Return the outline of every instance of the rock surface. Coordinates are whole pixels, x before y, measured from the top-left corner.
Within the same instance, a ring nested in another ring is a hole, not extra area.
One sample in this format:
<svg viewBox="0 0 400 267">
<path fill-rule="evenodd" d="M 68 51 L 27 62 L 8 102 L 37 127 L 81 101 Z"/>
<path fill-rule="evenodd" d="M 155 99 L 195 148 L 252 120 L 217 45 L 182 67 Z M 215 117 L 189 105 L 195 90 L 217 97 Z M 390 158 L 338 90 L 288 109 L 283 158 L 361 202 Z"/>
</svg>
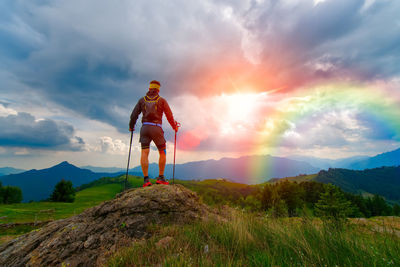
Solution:
<svg viewBox="0 0 400 267">
<path fill-rule="evenodd" d="M 150 187 L 129 190 L 117 195 L 115 199 L 103 203 L 95 207 L 91 208 L 76 216 L 69 218 L 52 222 L 42 228 L 19 237 L 5 244 L 0 247 L 0 266 L 98 266 L 103 264 L 107 256 L 120 247 L 127 246 L 139 239 L 147 238 L 151 235 L 146 230 L 149 225 L 156 223 L 174 223 L 187 222 L 192 220 L 205 218 L 210 212 L 208 207 L 200 203 L 197 194 L 179 185 L 155 185 Z"/>
</svg>

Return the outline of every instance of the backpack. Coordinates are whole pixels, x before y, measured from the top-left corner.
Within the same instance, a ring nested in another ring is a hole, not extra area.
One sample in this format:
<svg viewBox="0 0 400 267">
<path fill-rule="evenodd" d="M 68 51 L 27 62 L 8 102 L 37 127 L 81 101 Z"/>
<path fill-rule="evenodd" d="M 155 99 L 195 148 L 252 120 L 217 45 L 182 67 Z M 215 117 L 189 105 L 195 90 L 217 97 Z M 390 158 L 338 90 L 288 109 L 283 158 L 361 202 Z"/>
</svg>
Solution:
<svg viewBox="0 0 400 267">
<path fill-rule="evenodd" d="M 147 96 L 144 97 L 144 104 L 143 113 L 143 117 L 150 119 L 152 119 L 157 113 L 158 102 L 161 97 L 158 94 L 156 97 L 152 99 Z"/>
</svg>

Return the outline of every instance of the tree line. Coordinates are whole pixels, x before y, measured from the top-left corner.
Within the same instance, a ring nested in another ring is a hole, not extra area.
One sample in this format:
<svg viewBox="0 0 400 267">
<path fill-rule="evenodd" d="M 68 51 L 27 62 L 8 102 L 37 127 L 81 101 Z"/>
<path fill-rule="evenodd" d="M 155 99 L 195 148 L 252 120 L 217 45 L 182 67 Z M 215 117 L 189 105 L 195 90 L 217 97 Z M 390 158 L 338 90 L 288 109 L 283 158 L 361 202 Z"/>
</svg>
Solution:
<svg viewBox="0 0 400 267">
<path fill-rule="evenodd" d="M 392 206 L 387 203 L 384 198 L 376 194 L 371 197 L 365 197 L 359 194 L 354 194 L 345 192 L 339 187 L 329 184 L 324 184 L 313 181 L 306 181 L 298 183 L 286 181 L 273 184 L 267 184 L 263 189 L 260 197 L 263 210 L 269 210 L 273 213 L 283 213 L 289 216 L 298 216 L 302 208 L 306 207 L 313 211 L 316 215 L 321 214 L 321 210 L 325 207 L 336 205 L 340 207 L 346 211 L 346 216 L 351 217 L 362 217 L 381 216 L 400 215 L 400 206 L 396 204 Z M 343 203 L 347 203 L 345 209 L 342 207 Z M 328 192 L 330 197 L 328 200 Z"/>
<path fill-rule="evenodd" d="M 75 199 L 75 189 L 74 189 L 71 181 L 67 181 L 63 179 L 58 182 L 55 186 L 53 191 L 49 198 L 44 201 L 61 202 L 73 202 Z M 0 180 L 0 204 L 7 204 L 20 203 L 23 198 L 22 191 L 19 187 L 13 186 L 3 186 Z"/>
<path fill-rule="evenodd" d="M 15 186 L 2 186 L 1 180 L 0 182 L 0 204 L 7 204 L 18 203 L 22 201 L 22 192 L 20 188 Z"/>
<path fill-rule="evenodd" d="M 356 217 L 389 216 L 391 215 L 400 216 L 400 204 L 391 205 L 381 196 L 376 194 L 371 196 L 367 196 L 345 192 L 340 188 L 331 184 L 326 184 L 314 181 L 292 182 L 286 180 L 270 184 L 266 184 L 262 187 L 248 186 L 241 188 L 223 188 L 216 185 L 211 185 L 206 188 L 201 188 L 195 189 L 202 197 L 205 202 L 209 204 L 230 204 L 254 211 L 265 212 L 275 217 L 290 217 L 303 215 L 306 211 L 312 215 L 322 217 L 326 215 L 329 216 Z"/>
</svg>

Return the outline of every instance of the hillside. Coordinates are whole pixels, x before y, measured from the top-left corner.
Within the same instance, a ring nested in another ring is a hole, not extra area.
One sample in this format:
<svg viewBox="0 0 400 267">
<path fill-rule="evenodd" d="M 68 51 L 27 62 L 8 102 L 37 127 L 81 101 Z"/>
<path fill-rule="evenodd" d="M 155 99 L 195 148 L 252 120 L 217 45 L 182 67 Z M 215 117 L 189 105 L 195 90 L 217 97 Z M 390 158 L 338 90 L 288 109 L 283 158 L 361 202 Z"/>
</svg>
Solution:
<svg viewBox="0 0 400 267">
<path fill-rule="evenodd" d="M 1 216 L 0 220 L 0 224 L 11 223 L 25 223 L 41 221 L 47 221 L 69 217 L 79 213 L 86 209 L 94 206 L 106 200 L 112 199 L 116 194 L 121 192 L 123 188 L 122 185 L 114 183 L 115 184 L 108 184 L 91 187 L 83 190 L 76 193 L 76 197 L 74 203 L 46 202 L 18 203 L 14 204 L 0 205 L 0 212 Z"/>
<path fill-rule="evenodd" d="M 0 266 L 6 266 L 130 266 L 325 266 L 396 266 L 400 264 L 399 244 L 400 229 L 399 218 L 376 218 L 369 220 L 352 220 L 350 226 L 337 230 L 315 218 L 308 217 L 298 218 L 271 218 L 262 213 L 258 214 L 246 212 L 226 206 L 214 209 L 202 204 L 196 194 L 180 185 L 172 186 L 157 185 L 150 187 L 130 190 L 117 195 L 115 199 L 104 202 L 77 215 L 66 219 L 55 221 L 19 237 L 0 246 Z M 241 189 L 243 185 L 231 185 Z M 213 180 L 209 183 L 213 185 L 217 182 Z"/>
<path fill-rule="evenodd" d="M 300 175 L 292 177 L 278 178 L 273 178 L 269 180 L 268 179 L 268 183 L 272 183 L 281 182 L 287 180 L 287 181 L 296 182 L 311 181 L 315 179 L 317 175 L 318 174 L 311 174 L 309 175 Z"/>
<path fill-rule="evenodd" d="M 261 190 L 261 186 L 257 185 L 250 185 L 233 182 L 223 179 L 209 179 L 205 180 L 199 181 L 194 181 L 176 180 L 176 184 L 181 184 L 198 194 L 206 204 L 216 204 L 220 205 L 225 204 L 232 204 L 239 205 L 243 199 Z"/>
<path fill-rule="evenodd" d="M 147 226 L 156 223 L 182 223 L 204 218 L 211 215 L 209 208 L 199 202 L 197 195 L 180 185 L 172 186 L 159 185 L 152 187 L 128 190 L 111 200 L 89 209 L 78 215 L 67 219 L 52 222 L 37 231 L 33 231 L 0 247 L 0 266 L 58 266 L 62 264 L 66 266 L 89 266 L 100 265 L 111 252 L 115 252 L 117 248 L 128 245 L 138 239 L 150 237 Z"/>
<path fill-rule="evenodd" d="M 39 201 L 48 198 L 57 183 L 62 179 L 73 181 L 73 186 L 77 186 L 88 183 L 101 177 L 112 176 L 118 175 L 119 173 L 112 174 L 108 173 L 96 173 L 89 170 L 81 169 L 65 161 L 48 169 L 36 170 L 35 169 L 21 173 L 8 175 L 0 177 L 0 180 L 3 185 L 10 185 L 20 187 L 23 194 L 23 202 L 32 201 Z"/>
<path fill-rule="evenodd" d="M 388 200 L 396 201 L 400 201 L 400 166 L 396 167 L 384 167 L 364 170 L 360 171 L 345 169 L 330 169 L 327 171 L 320 171 L 314 179 L 315 181 L 325 183 L 331 183 L 340 187 L 345 191 L 353 193 L 363 193 L 378 194 L 384 197 Z"/>
</svg>

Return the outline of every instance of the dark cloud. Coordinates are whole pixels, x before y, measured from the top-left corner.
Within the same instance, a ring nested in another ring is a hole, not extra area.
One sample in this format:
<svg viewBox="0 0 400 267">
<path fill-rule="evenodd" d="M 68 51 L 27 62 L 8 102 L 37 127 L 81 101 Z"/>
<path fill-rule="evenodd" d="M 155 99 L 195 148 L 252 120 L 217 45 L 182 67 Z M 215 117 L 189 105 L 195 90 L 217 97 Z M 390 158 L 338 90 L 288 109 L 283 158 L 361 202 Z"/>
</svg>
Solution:
<svg viewBox="0 0 400 267">
<path fill-rule="evenodd" d="M 400 40 L 399 31 L 399 22 L 394 19 L 400 11 L 400 3 L 396 1 L 376 1 L 368 9 L 364 8 L 365 0 L 327 0 L 314 5 L 313 1 L 288 1 L 272 1 L 254 6 L 248 10 L 245 16 L 248 22 L 247 27 L 256 33 L 263 46 L 262 55 L 262 64 L 279 77 L 278 81 L 290 87 L 294 87 L 312 82 L 330 79 L 365 81 L 399 75 L 400 70 L 395 63 L 400 56 L 398 45 Z"/>
<path fill-rule="evenodd" d="M 366 9 L 363 0 L 327 0 L 314 5 L 314 0 L 292 1 L 134 1 L 120 1 L 118 5 L 107 1 L 60 1 L 4 2 L 0 30 L 1 45 L 0 50 L 1 66 L 10 65 L 9 71 L 38 95 L 91 119 L 102 121 L 114 126 L 122 132 L 126 131 L 130 112 L 139 97 L 145 93 L 149 81 L 155 79 L 162 81 L 162 94 L 168 98 L 183 94 L 204 95 L 234 90 L 236 83 L 240 85 L 253 84 L 260 90 L 268 88 L 295 88 L 303 84 L 334 79 L 352 79 L 359 81 L 393 77 L 400 74 L 398 63 L 400 56 L 399 45 L 400 41 L 398 16 L 400 9 L 400 1 L 376 1 Z M 252 58 L 258 59 L 258 64 L 252 64 Z M 23 93 L 26 89 L 12 88 Z"/>
<path fill-rule="evenodd" d="M 74 135 L 74 127 L 63 122 L 58 122 L 48 119 L 36 120 L 34 116 L 24 112 L 20 112 L 16 115 L 9 115 L 5 117 L 0 117 L 0 146 L 7 147 L 19 147 L 45 149 L 56 150 L 68 150 L 77 151 L 82 149 L 84 144 L 83 139 Z"/>
</svg>

